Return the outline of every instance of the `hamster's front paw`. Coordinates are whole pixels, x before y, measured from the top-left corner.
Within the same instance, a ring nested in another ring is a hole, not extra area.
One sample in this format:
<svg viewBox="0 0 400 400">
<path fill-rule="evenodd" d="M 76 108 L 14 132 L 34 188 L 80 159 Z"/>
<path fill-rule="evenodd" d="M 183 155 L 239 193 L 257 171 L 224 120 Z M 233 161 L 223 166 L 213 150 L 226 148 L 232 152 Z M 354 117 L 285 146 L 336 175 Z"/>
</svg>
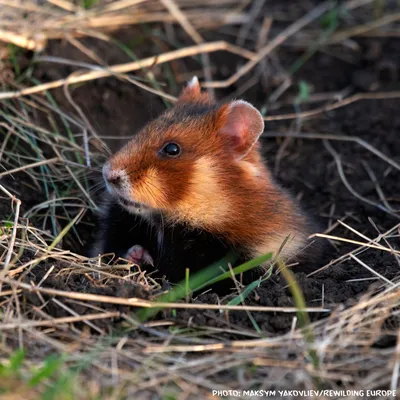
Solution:
<svg viewBox="0 0 400 400">
<path fill-rule="evenodd" d="M 153 259 L 147 250 L 145 249 L 140 245 L 133 245 L 127 252 L 124 258 L 131 262 L 140 266 L 144 264 L 148 264 L 149 265 L 154 266 L 154 262 Z"/>
</svg>

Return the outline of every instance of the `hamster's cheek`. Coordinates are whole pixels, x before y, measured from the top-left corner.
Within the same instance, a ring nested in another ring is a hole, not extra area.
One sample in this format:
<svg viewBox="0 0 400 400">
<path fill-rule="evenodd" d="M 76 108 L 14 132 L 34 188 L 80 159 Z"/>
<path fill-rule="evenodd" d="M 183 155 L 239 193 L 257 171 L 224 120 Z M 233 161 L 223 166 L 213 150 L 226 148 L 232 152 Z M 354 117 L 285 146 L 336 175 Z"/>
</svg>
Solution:
<svg viewBox="0 0 400 400">
<path fill-rule="evenodd" d="M 161 177 L 156 168 L 148 168 L 143 175 L 139 181 L 135 182 L 132 186 L 132 197 L 136 199 L 137 202 L 147 205 L 149 207 L 157 209 L 161 209 L 165 207 L 167 202 L 166 196 L 165 181 Z"/>
</svg>

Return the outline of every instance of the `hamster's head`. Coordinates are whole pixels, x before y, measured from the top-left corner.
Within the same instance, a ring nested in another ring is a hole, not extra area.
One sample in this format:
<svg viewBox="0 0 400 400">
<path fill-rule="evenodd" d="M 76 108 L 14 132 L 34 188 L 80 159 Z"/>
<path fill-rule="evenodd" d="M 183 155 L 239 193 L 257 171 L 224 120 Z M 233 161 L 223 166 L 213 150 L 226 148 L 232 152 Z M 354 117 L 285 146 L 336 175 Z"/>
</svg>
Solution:
<svg viewBox="0 0 400 400">
<path fill-rule="evenodd" d="M 253 106 L 243 101 L 233 101 L 227 104 L 218 105 L 206 94 L 201 92 L 197 78 L 193 78 L 182 92 L 175 106 L 151 122 L 140 131 L 120 150 L 109 158 L 103 168 L 103 175 L 108 190 L 129 212 L 142 214 L 158 212 L 198 225 L 205 225 L 221 217 L 228 207 L 229 199 L 226 192 L 228 187 L 235 187 L 243 169 L 257 176 L 259 165 L 251 165 L 259 162 L 258 152 L 255 145 L 264 128 L 263 118 Z"/>
</svg>

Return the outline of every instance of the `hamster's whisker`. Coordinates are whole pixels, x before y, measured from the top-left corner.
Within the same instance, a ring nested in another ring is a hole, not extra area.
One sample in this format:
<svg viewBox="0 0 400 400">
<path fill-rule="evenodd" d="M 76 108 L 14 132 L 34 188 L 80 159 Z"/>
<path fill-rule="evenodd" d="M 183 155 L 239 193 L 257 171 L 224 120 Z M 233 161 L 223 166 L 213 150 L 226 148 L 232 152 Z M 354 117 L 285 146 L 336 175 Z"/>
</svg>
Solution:
<svg viewBox="0 0 400 400">
<path fill-rule="evenodd" d="M 157 239 L 158 249 L 160 256 L 162 256 L 164 252 L 164 239 L 165 227 L 164 218 L 162 213 L 160 213 L 160 223 L 157 235 Z"/>
<path fill-rule="evenodd" d="M 95 185 L 93 185 L 90 189 L 89 187 L 88 193 L 90 194 L 94 194 L 103 189 L 105 190 L 105 186 L 104 183 L 99 183 Z"/>
<path fill-rule="evenodd" d="M 148 193 L 150 194 L 153 199 L 157 199 L 158 198 L 154 195 L 157 194 L 162 197 L 162 191 L 156 186 L 152 183 L 146 183 Z"/>
</svg>

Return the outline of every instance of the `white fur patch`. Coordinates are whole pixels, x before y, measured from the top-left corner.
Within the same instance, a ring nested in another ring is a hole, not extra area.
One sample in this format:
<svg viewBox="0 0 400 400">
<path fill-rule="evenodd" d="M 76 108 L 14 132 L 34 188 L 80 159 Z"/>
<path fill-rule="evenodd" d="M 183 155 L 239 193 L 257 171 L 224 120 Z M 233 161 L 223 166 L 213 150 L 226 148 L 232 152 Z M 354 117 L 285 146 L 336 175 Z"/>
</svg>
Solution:
<svg viewBox="0 0 400 400">
<path fill-rule="evenodd" d="M 255 177 L 261 177 L 263 174 L 261 170 L 255 165 L 250 162 L 246 161 L 240 161 L 240 164 L 243 168 L 250 176 Z"/>
<path fill-rule="evenodd" d="M 189 88 L 193 88 L 199 85 L 199 81 L 197 76 L 193 76 L 193 77 L 187 84 L 187 85 Z"/>
</svg>

